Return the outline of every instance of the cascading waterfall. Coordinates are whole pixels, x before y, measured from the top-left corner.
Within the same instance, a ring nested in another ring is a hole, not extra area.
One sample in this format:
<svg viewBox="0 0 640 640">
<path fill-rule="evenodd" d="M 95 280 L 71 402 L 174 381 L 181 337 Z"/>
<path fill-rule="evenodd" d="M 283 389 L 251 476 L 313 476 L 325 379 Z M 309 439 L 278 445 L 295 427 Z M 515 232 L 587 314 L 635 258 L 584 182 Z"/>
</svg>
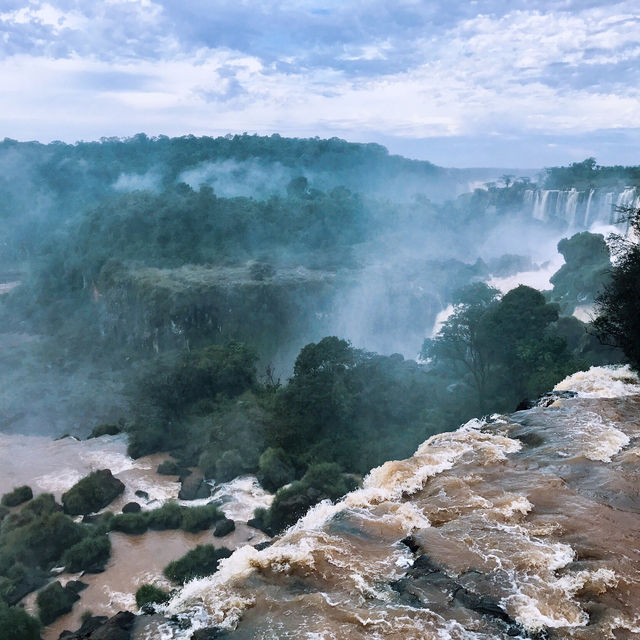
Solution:
<svg viewBox="0 0 640 640">
<path fill-rule="evenodd" d="M 593 188 L 586 191 L 580 191 L 574 187 L 568 190 L 528 190 L 523 193 L 522 208 L 523 212 L 528 213 L 536 220 L 554 222 L 559 223 L 572 229 L 587 229 L 595 224 L 619 225 L 616 209 L 620 207 L 640 208 L 640 187 L 626 187 L 622 190 L 608 191 Z"/>
</svg>

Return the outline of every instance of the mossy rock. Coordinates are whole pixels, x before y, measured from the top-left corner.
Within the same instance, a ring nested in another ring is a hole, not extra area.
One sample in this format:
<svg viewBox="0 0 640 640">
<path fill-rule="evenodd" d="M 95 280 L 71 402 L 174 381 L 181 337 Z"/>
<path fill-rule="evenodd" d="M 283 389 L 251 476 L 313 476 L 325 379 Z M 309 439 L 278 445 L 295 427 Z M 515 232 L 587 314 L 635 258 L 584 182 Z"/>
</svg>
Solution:
<svg viewBox="0 0 640 640">
<path fill-rule="evenodd" d="M 77 483 L 68 491 L 62 495 L 62 502 L 66 513 L 73 515 L 81 515 L 96 512 L 105 507 L 124 491 L 125 485 L 118 479 L 114 477 L 109 469 L 103 469 L 91 473 Z"/>
<path fill-rule="evenodd" d="M 225 518 L 217 523 L 213 535 L 216 537 L 223 537 L 229 534 L 235 530 L 235 522 L 231 519 Z"/>
<path fill-rule="evenodd" d="M 2 505 L 6 507 L 14 507 L 24 503 L 32 499 L 33 497 L 33 490 L 28 486 L 24 485 L 13 489 L 11 492 L 3 495 L 1 502 Z"/>
<path fill-rule="evenodd" d="M 233 553 L 225 547 L 217 548 L 212 545 L 200 545 L 190 551 L 179 559 L 168 564 L 164 571 L 165 576 L 175 583 L 182 584 L 192 579 L 205 577 L 216 572 L 218 568 L 219 561 L 230 556 Z"/>
</svg>

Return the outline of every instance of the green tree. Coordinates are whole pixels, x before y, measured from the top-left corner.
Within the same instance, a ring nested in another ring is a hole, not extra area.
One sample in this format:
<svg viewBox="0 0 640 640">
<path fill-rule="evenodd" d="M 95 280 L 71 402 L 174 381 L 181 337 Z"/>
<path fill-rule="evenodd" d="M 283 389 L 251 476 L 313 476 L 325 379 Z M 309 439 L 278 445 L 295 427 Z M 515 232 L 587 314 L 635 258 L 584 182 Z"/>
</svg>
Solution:
<svg viewBox="0 0 640 640">
<path fill-rule="evenodd" d="M 596 300 L 596 307 L 598 315 L 593 324 L 594 330 L 603 343 L 621 348 L 632 367 L 640 371 L 640 242 L 636 239 L 640 237 L 640 209 L 627 209 L 620 212 L 627 219 L 631 231 L 630 240 L 619 236 L 613 238 L 614 265 L 611 270 L 611 278 L 609 284 L 605 285 L 603 292 Z"/>
</svg>

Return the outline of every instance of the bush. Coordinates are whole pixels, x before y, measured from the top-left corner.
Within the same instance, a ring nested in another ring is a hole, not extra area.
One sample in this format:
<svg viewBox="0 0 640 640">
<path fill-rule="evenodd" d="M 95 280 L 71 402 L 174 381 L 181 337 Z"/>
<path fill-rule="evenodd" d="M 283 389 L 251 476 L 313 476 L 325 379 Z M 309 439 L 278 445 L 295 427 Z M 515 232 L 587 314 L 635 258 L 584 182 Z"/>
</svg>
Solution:
<svg viewBox="0 0 640 640">
<path fill-rule="evenodd" d="M 148 528 L 148 517 L 146 513 L 141 512 L 139 513 L 124 513 L 115 515 L 111 523 L 111 530 L 133 535 L 141 534 L 146 532 Z"/>
<path fill-rule="evenodd" d="M 163 604 L 169 600 L 169 594 L 163 590 L 151 584 L 143 584 L 136 592 L 135 596 L 138 609 L 148 604 Z"/>
<path fill-rule="evenodd" d="M 125 486 L 122 482 L 113 476 L 110 470 L 106 469 L 92 472 L 77 483 L 61 496 L 65 512 L 74 515 L 81 515 L 95 512 L 105 507 L 124 491 Z"/>
<path fill-rule="evenodd" d="M 1 504 L 6 507 L 14 507 L 30 500 L 33 498 L 33 493 L 30 487 L 25 485 L 15 488 L 10 492 L 2 496 Z"/>
<path fill-rule="evenodd" d="M 182 508 L 175 502 L 167 502 L 161 508 L 147 512 L 147 520 L 149 528 L 155 530 L 177 529 L 181 527 L 182 521 Z"/>
<path fill-rule="evenodd" d="M 209 528 L 215 522 L 224 518 L 224 515 L 215 504 L 211 504 L 199 507 L 186 507 L 182 509 L 182 515 L 181 528 L 186 531 L 194 533 Z"/>
<path fill-rule="evenodd" d="M 40 640 L 40 623 L 28 614 L 22 609 L 13 607 L 9 607 L 0 600 L 0 637 L 4 640 Z"/>
<path fill-rule="evenodd" d="M 216 463 L 216 470 L 215 477 L 218 482 L 227 482 L 231 480 L 245 472 L 244 460 L 239 451 L 235 449 L 230 449 L 232 450 L 225 451 Z"/>
<path fill-rule="evenodd" d="M 89 536 L 74 545 L 66 551 L 63 557 L 63 562 L 68 572 L 78 572 L 84 570 L 95 573 L 102 571 L 110 556 L 111 548 L 111 543 L 108 535 L 99 535 L 95 536 Z"/>
<path fill-rule="evenodd" d="M 270 447 L 263 452 L 259 460 L 259 481 L 266 490 L 274 492 L 284 485 L 289 483 L 295 479 L 295 470 L 289 457 L 283 449 L 279 447 L 278 448 Z"/>
<path fill-rule="evenodd" d="M 157 468 L 157 473 L 161 475 L 180 475 L 180 467 L 175 461 L 171 460 L 164 460 Z"/>
<path fill-rule="evenodd" d="M 353 483 L 348 483 L 341 471 L 339 465 L 332 463 L 319 463 L 321 464 L 310 465 L 302 479 L 302 483 L 319 491 L 323 496 L 332 500 L 336 500 L 355 487 Z"/>
<path fill-rule="evenodd" d="M 190 551 L 179 559 L 168 564 L 164 570 L 164 575 L 173 582 L 179 584 L 183 584 L 190 580 L 211 575 L 217 570 L 219 561 L 230 556 L 232 552 L 228 549 L 224 547 L 220 548 L 216 548 L 212 545 L 200 545 Z"/>
<path fill-rule="evenodd" d="M 42 624 L 49 625 L 59 617 L 71 611 L 74 603 L 79 600 L 79 596 L 70 589 L 63 588 L 59 581 L 55 581 L 50 585 L 37 594 L 37 602 L 39 610 L 39 616 Z"/>
</svg>

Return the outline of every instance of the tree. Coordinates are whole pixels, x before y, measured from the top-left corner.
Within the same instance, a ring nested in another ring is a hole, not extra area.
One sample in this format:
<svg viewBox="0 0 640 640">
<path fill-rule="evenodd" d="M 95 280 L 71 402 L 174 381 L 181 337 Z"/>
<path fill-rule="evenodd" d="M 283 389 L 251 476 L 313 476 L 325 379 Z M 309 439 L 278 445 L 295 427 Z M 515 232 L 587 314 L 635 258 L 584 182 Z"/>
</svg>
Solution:
<svg viewBox="0 0 640 640">
<path fill-rule="evenodd" d="M 489 309 L 497 304 L 499 291 L 479 282 L 464 287 L 454 294 L 454 312 L 445 322 L 435 338 L 425 340 L 421 352 L 422 357 L 440 362 L 448 362 L 461 373 L 471 375 L 471 384 L 477 393 L 478 405 L 484 410 L 486 398 L 487 384 L 493 364 L 490 353 L 491 345 L 488 341 L 483 319 Z"/>
<path fill-rule="evenodd" d="M 598 315 L 593 324 L 596 334 L 604 344 L 620 347 L 634 369 L 640 370 L 640 240 L 640 209 L 624 209 L 619 211 L 629 224 L 630 232 L 629 239 L 618 236 L 611 237 L 614 257 L 614 265 L 611 269 L 611 279 L 600 296 L 596 300 L 596 308 Z"/>
</svg>

